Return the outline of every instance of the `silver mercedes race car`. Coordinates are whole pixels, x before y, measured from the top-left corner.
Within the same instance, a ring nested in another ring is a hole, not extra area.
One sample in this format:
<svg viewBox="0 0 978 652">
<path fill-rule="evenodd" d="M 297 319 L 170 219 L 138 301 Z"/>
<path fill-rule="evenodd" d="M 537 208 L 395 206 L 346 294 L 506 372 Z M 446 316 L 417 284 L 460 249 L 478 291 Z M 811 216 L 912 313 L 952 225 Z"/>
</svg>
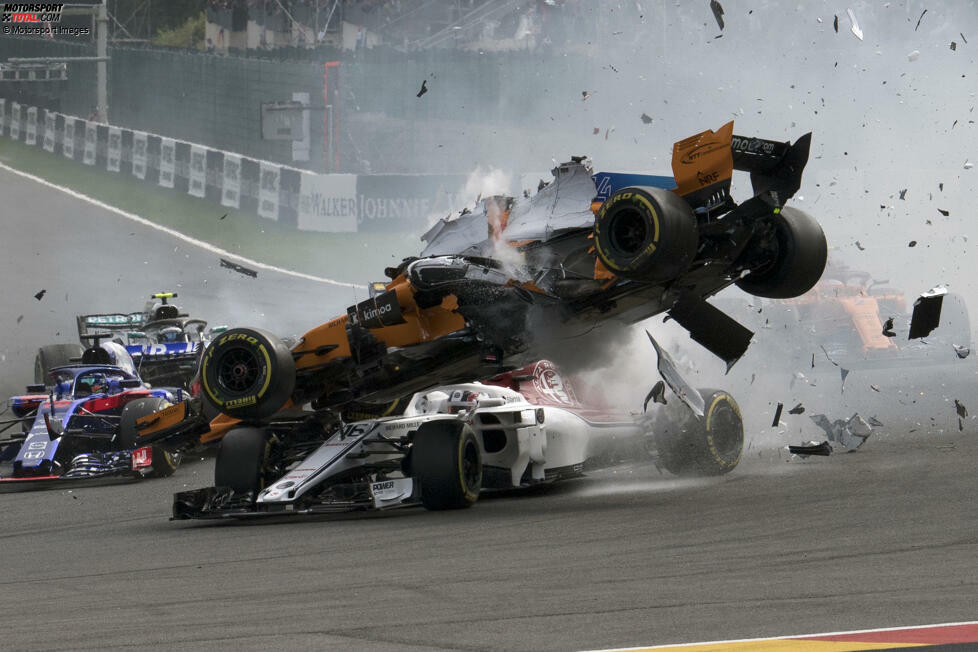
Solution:
<svg viewBox="0 0 978 652">
<path fill-rule="evenodd" d="M 299 424 L 286 418 L 265 428 L 239 427 L 225 435 L 216 461 L 215 486 L 174 494 L 173 519 L 213 518 L 376 509 L 421 505 L 432 510 L 463 508 L 472 505 L 483 491 L 519 488 L 579 476 L 587 469 L 611 465 L 636 455 L 650 456 L 660 468 L 679 475 L 718 475 L 731 471 L 739 462 L 744 440 L 743 423 L 736 401 L 724 391 L 691 389 L 680 379 L 666 353 L 660 353 L 660 369 L 673 391 L 666 399 L 662 382 L 652 389 L 645 408 L 654 397 L 658 409 L 630 415 L 589 397 L 549 361 L 540 361 L 482 382 L 447 385 L 412 395 L 399 414 L 336 424 L 331 430 L 318 423 Z M 305 431 L 311 434 L 304 442 L 294 434 Z M 277 427 L 291 436 L 277 437 Z M 314 432 L 329 432 L 325 440 Z"/>
</svg>

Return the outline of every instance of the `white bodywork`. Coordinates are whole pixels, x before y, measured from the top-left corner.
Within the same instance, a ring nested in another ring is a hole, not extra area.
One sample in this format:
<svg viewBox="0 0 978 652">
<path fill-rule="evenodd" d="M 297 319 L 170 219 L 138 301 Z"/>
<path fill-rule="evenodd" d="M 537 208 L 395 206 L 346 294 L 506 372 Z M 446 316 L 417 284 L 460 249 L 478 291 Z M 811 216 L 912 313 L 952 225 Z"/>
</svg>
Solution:
<svg viewBox="0 0 978 652">
<path fill-rule="evenodd" d="M 508 477 L 508 482 L 490 488 L 517 487 L 580 472 L 588 459 L 607 450 L 614 441 L 641 436 L 646 430 L 635 421 L 591 421 L 574 410 L 548 405 L 533 405 L 519 392 L 500 386 L 470 383 L 447 386 L 415 394 L 402 416 L 355 422 L 338 430 L 317 449 L 259 494 L 257 504 L 284 506 L 288 512 L 298 500 L 352 470 L 402 459 L 405 453 L 393 444 L 405 444 L 423 424 L 438 420 L 461 421 L 476 434 L 481 446 L 483 469 L 495 471 L 495 478 Z M 369 485 L 374 508 L 384 508 L 412 502 L 415 492 L 412 478 L 395 473 L 377 475 Z"/>
</svg>

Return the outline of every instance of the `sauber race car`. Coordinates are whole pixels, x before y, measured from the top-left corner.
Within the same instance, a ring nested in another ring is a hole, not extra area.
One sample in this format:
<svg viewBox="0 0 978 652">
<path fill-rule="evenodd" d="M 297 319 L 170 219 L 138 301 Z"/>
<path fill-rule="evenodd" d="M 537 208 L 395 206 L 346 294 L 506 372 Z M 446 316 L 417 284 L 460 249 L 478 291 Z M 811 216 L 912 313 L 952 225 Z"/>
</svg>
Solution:
<svg viewBox="0 0 978 652">
<path fill-rule="evenodd" d="M 224 331 L 227 327 L 215 327 L 208 330 L 206 321 L 190 317 L 177 306 L 169 303 L 169 299 L 178 297 L 175 292 L 153 293 L 142 312 L 80 315 L 76 318 L 80 342 L 86 345 L 97 345 L 98 341 L 108 339 L 124 345 L 136 364 L 141 378 L 152 385 L 171 386 L 191 389 L 197 370 L 200 353 L 214 335 Z M 54 345 L 40 349 L 35 363 L 35 382 L 43 382 L 47 368 L 68 362 L 64 356 L 74 351 L 65 345 Z M 60 353 L 67 348 L 67 353 Z"/>
<path fill-rule="evenodd" d="M 731 122 L 716 132 L 706 131 L 674 144 L 672 163 L 674 178 L 593 172 L 586 158 L 576 158 L 553 169 L 554 179 L 531 197 L 491 197 L 452 220 L 445 219 L 426 234 L 422 254 L 386 271 L 390 282 L 373 284 L 370 298 L 303 335 L 291 349 L 271 333 L 251 328 L 234 328 L 218 336 L 204 351 L 200 368 L 203 402 L 221 413 L 210 421 L 200 402 L 188 400 L 139 421 L 140 441 L 178 447 L 218 441 L 233 427 L 257 428 L 300 433 L 310 418 L 326 424 L 337 418 L 351 422 L 351 412 L 376 416 L 401 404 L 402 398 L 430 387 L 491 377 L 529 363 L 542 342 L 577 335 L 613 321 L 630 324 L 664 312 L 689 331 L 691 337 L 731 365 L 745 352 L 753 334 L 705 300 L 732 283 L 757 296 L 785 298 L 801 295 L 817 283 L 826 262 L 826 242 L 821 228 L 811 216 L 784 205 L 800 186 L 810 147 L 810 133 L 792 144 L 735 136 Z M 729 194 L 733 170 L 748 170 L 755 196 L 738 205 Z M 703 407 L 693 400 L 698 417 L 704 418 Z"/>
<path fill-rule="evenodd" d="M 10 473 L 0 479 L 0 489 L 31 488 L 84 479 L 160 477 L 172 474 L 179 463 L 179 456 L 157 447 L 142 447 L 137 444 L 135 424 L 137 418 L 157 411 L 182 397 L 182 390 L 146 389 L 125 349 L 114 342 L 84 350 L 80 363 L 56 367 L 48 372 L 48 384 L 28 385 L 27 394 L 11 398 L 8 408 L 13 418 L 0 422 L 0 438 L 0 461 L 12 461 Z M 20 433 L 11 435 L 10 431 L 20 426 Z"/>
<path fill-rule="evenodd" d="M 468 507 L 485 491 L 527 487 L 582 475 L 586 470 L 650 454 L 660 467 L 677 474 L 720 475 L 733 469 L 740 459 L 744 437 L 739 407 L 725 391 L 699 390 L 705 402 L 705 418 L 698 418 L 679 400 L 669 400 L 665 407 L 647 415 L 628 415 L 589 398 L 549 361 L 541 361 L 478 383 L 450 385 L 413 394 L 401 415 L 359 421 L 339 426 L 324 441 L 317 423 L 307 430 L 308 441 L 299 445 L 294 425 L 236 428 L 224 437 L 216 463 L 215 486 L 174 494 L 174 519 L 241 517 L 390 508 L 419 505 L 435 510 Z"/>
</svg>

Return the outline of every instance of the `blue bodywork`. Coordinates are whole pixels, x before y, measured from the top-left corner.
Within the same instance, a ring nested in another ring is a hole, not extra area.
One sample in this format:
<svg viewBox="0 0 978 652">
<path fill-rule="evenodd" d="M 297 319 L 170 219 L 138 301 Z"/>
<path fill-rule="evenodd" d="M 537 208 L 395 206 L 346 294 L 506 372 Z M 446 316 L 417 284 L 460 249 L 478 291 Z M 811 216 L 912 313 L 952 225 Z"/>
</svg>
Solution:
<svg viewBox="0 0 978 652">
<path fill-rule="evenodd" d="M 16 450 L 13 460 L 13 477 L 33 477 L 57 474 L 65 469 L 68 456 L 58 453 L 67 438 L 85 439 L 85 449 L 70 453 L 114 450 L 118 448 L 115 439 L 119 424 L 119 418 L 127 398 L 160 397 L 172 401 L 181 399 L 166 389 L 122 388 L 122 380 L 139 381 L 138 376 L 122 367 L 110 365 L 71 365 L 51 369 L 49 395 L 35 394 L 12 397 L 10 407 L 15 416 L 27 418 L 34 412 L 33 421 L 24 441 L 10 446 L 0 458 L 8 457 Z"/>
<path fill-rule="evenodd" d="M 598 172 L 592 175 L 597 192 L 596 200 L 603 202 L 620 189 L 635 186 L 650 186 L 670 190 L 676 188 L 677 185 L 673 176 L 626 173 Z"/>
</svg>

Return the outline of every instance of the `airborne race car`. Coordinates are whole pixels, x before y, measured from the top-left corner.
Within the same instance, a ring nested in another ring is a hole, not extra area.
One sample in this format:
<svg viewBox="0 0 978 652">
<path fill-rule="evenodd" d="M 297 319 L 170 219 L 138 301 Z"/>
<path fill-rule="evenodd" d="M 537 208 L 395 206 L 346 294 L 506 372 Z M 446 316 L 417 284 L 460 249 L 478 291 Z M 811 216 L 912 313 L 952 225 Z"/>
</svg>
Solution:
<svg viewBox="0 0 978 652">
<path fill-rule="evenodd" d="M 104 343 L 99 347 L 85 350 L 80 363 L 56 367 L 48 372 L 48 384 L 28 385 L 26 395 L 11 397 L 9 405 L 14 418 L 0 423 L 0 432 L 21 425 L 21 433 L 0 441 L 0 460 L 12 461 L 10 477 L 0 477 L 0 490 L 47 487 L 88 479 L 163 477 L 173 474 L 179 463 L 179 455 L 152 446 L 142 447 L 137 444 L 136 418 L 155 412 L 181 398 L 182 390 L 146 389 L 126 351 L 117 343 Z"/>
<path fill-rule="evenodd" d="M 587 469 L 614 463 L 620 458 L 649 453 L 659 466 L 675 474 L 720 475 L 734 469 L 740 458 L 744 440 L 742 419 L 736 402 L 724 391 L 700 390 L 706 401 L 706 416 L 700 420 L 679 401 L 671 401 L 654 416 L 624 414 L 586 396 L 549 361 L 541 361 L 479 383 L 451 385 L 413 394 L 401 415 L 354 422 L 336 429 L 326 441 L 311 439 L 315 447 L 309 455 L 296 461 L 294 435 L 288 426 L 280 433 L 275 426 L 235 429 L 224 438 L 216 463 L 215 486 L 175 494 L 173 508 L 174 519 L 245 517 L 403 507 L 421 504 L 430 509 L 462 508 L 476 501 L 481 491 L 526 487 L 579 476 Z"/>
<path fill-rule="evenodd" d="M 476 210 L 442 222 L 423 237 L 428 242 L 422 254 L 386 271 L 391 282 L 373 285 L 371 298 L 306 333 L 291 350 L 275 336 L 257 329 L 235 328 L 217 337 L 203 353 L 200 370 L 204 403 L 222 413 L 211 421 L 199 401 L 184 401 L 139 421 L 140 441 L 179 449 L 218 441 L 230 431 L 258 433 L 284 441 L 294 460 L 302 459 L 342 422 L 403 411 L 404 397 L 430 387 L 491 377 L 529 363 L 543 340 L 575 335 L 608 322 L 633 323 L 664 312 L 689 331 L 692 338 L 731 365 L 745 352 L 753 334 L 705 300 L 732 283 L 757 296 L 784 298 L 801 295 L 817 283 L 826 262 L 826 241 L 815 219 L 783 204 L 799 189 L 810 146 L 810 133 L 791 144 L 734 136 L 732 122 L 715 132 L 707 131 L 676 143 L 673 152 L 674 190 L 664 190 L 661 177 L 601 173 L 594 175 L 584 158 L 554 168 L 555 179 L 530 198 L 488 198 Z M 455 468 L 465 428 L 457 424 L 419 433 L 408 445 L 427 447 L 421 440 L 438 439 L 434 449 L 448 451 L 440 462 Z M 754 197 L 738 205 L 729 193 L 733 169 L 750 171 Z M 677 392 L 699 418 L 707 418 L 703 398 L 694 390 Z"/>
</svg>

